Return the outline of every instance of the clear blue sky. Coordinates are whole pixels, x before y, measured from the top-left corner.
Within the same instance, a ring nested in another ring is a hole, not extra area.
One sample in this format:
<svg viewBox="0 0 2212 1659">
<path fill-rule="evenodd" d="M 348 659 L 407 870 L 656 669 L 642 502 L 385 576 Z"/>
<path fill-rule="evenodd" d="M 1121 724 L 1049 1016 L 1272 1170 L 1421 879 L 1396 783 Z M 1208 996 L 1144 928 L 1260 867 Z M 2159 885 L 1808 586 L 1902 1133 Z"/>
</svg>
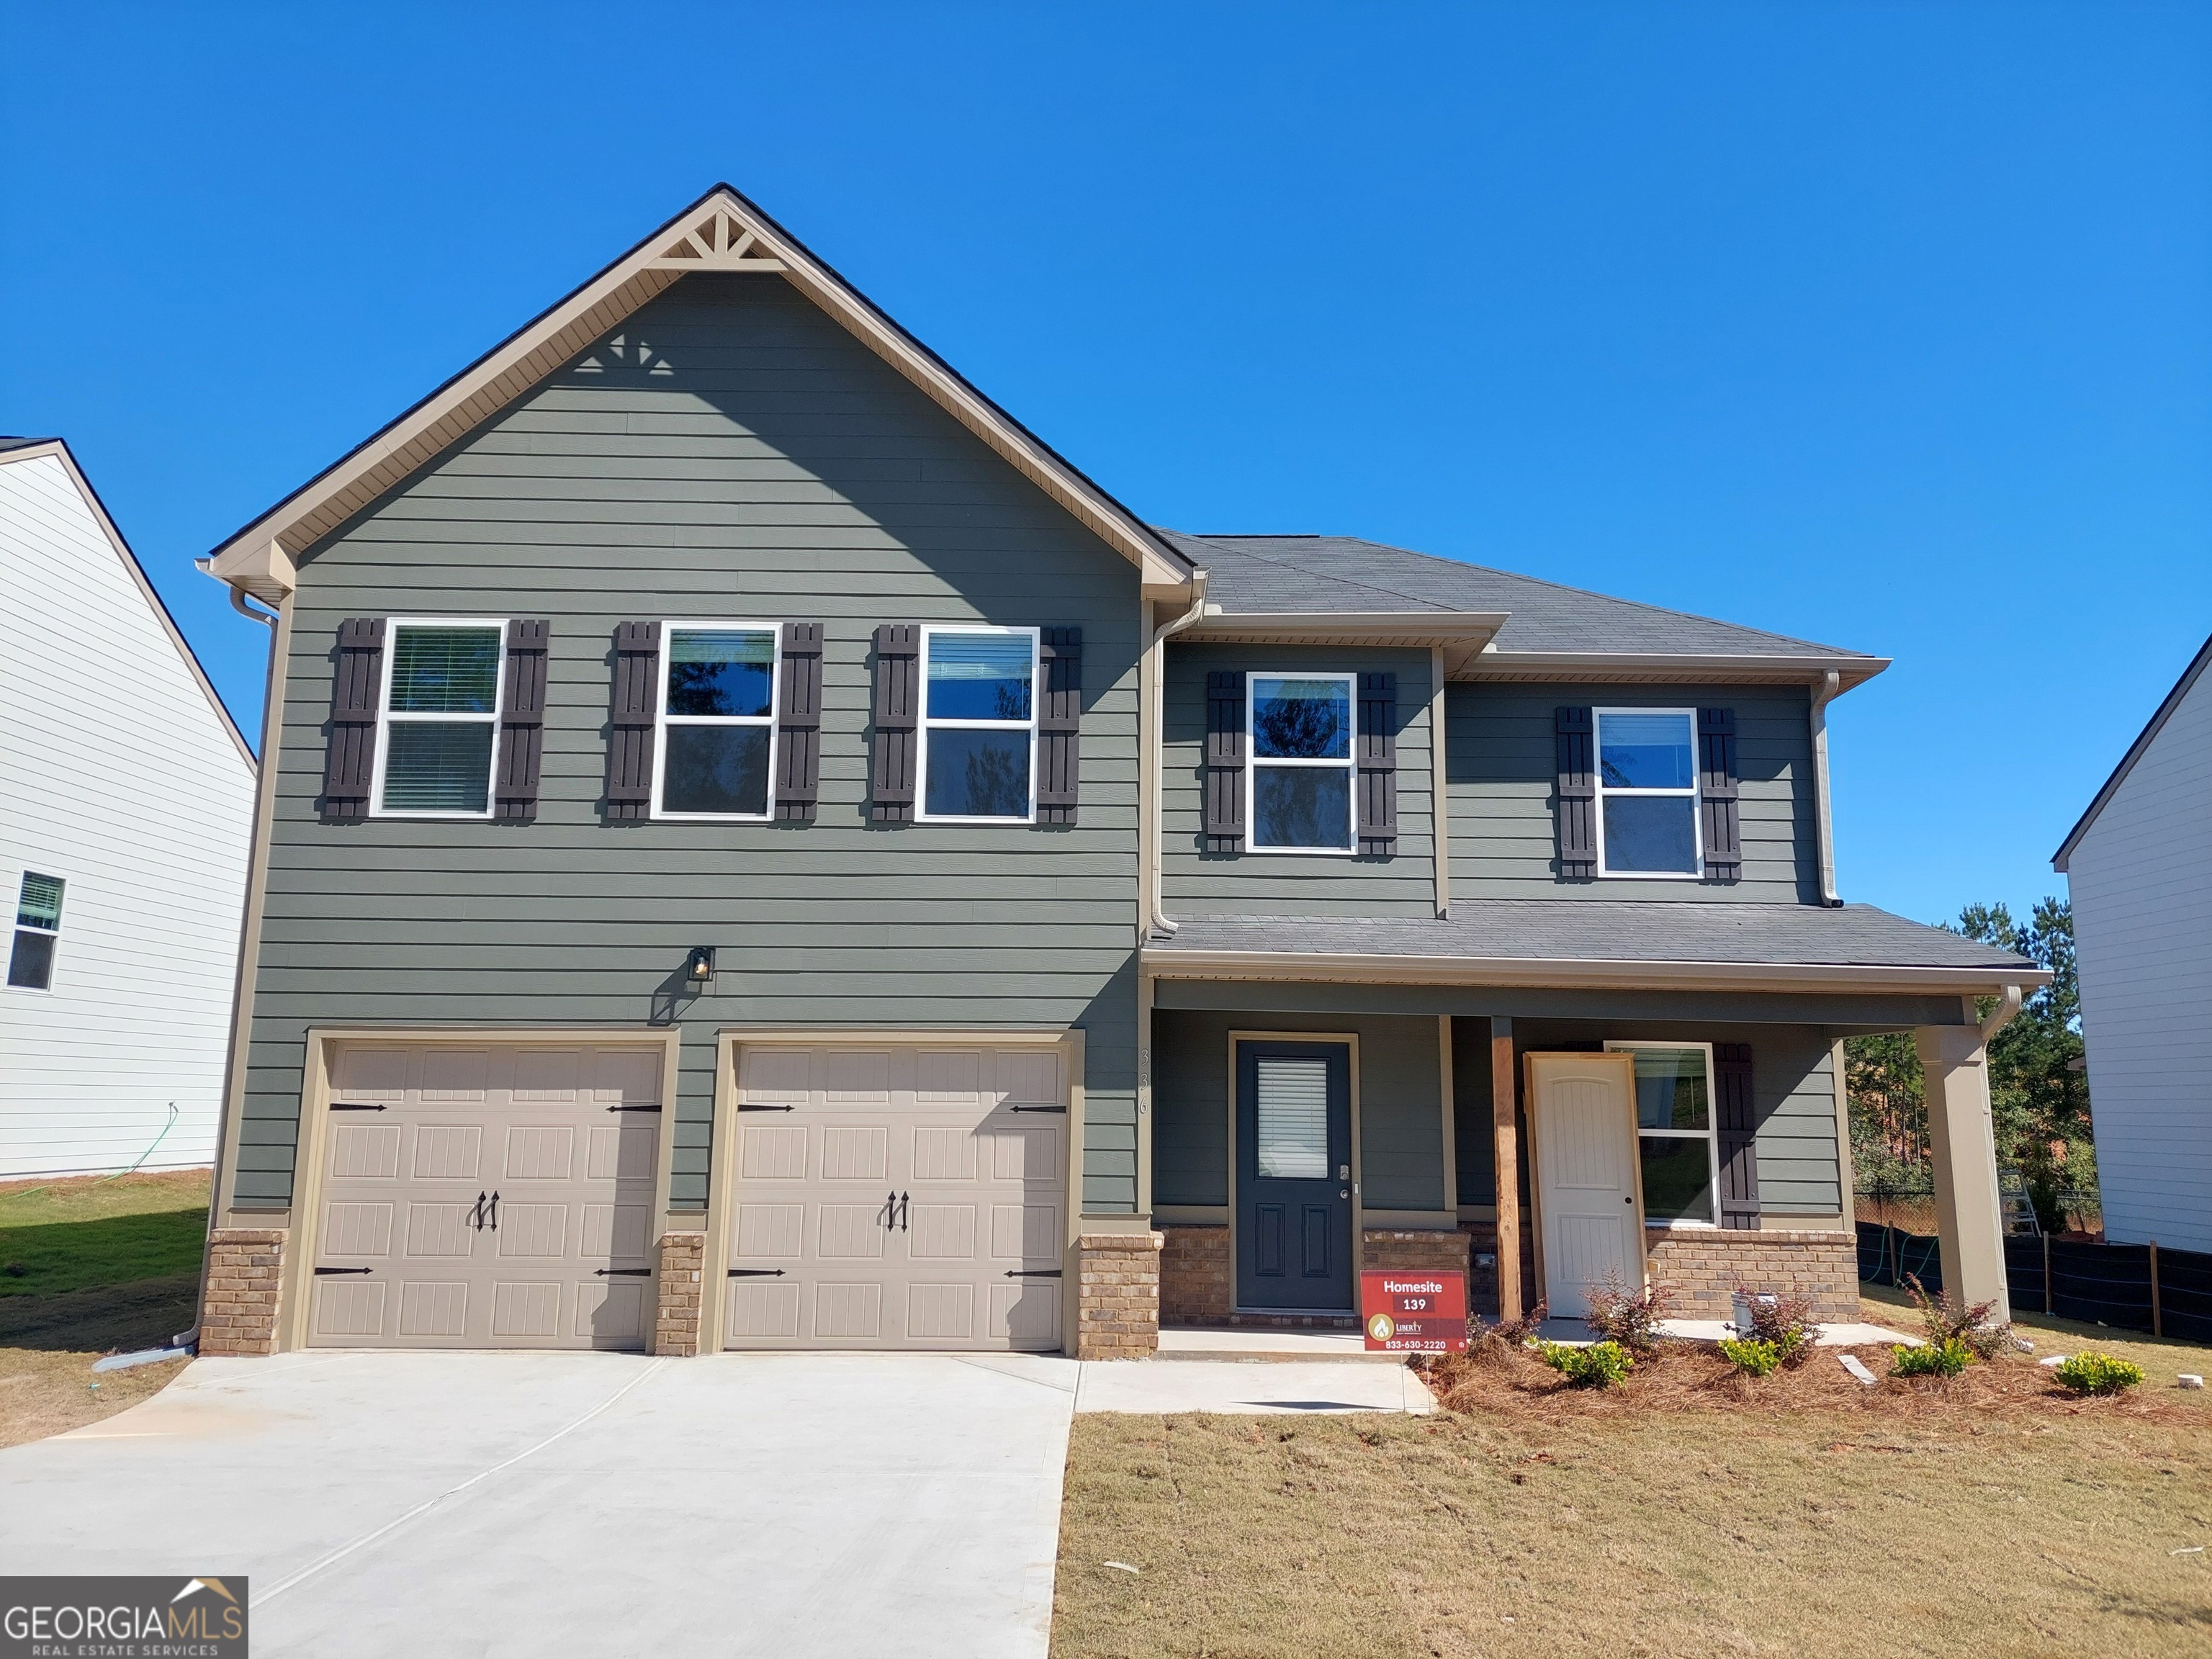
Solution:
<svg viewBox="0 0 2212 1659">
<path fill-rule="evenodd" d="M 68 437 L 242 720 L 257 722 L 265 641 L 189 562 L 720 178 L 747 191 L 988 392 L 1148 519 L 1182 529 L 1352 533 L 1895 657 L 1898 665 L 1833 712 L 1843 891 L 1926 920 L 2060 889 L 2047 857 L 2212 626 L 2212 7 L 2112 4 L 1389 7 L 685 6 L 11 6 L 0 84 L 0 296 L 13 336 L 0 364 L 0 430 Z"/>
</svg>

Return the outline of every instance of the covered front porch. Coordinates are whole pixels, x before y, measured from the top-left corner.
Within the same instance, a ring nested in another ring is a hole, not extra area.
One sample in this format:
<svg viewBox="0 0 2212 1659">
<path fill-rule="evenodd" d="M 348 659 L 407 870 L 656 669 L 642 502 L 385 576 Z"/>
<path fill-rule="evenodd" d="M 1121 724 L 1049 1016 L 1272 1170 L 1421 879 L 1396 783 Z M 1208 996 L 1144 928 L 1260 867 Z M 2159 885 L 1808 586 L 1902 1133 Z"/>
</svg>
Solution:
<svg viewBox="0 0 2212 1659">
<path fill-rule="evenodd" d="M 1886 916 L 1923 957 L 1976 952 L 1976 961 L 1758 963 L 1321 951 L 1311 945 L 1356 927 L 1374 946 L 1410 930 L 1466 936 L 1465 924 L 1193 922 L 1145 953 L 1144 1201 L 1161 1243 L 1158 1310 L 1162 1327 L 1356 1329 L 1360 1270 L 1464 1269 L 1473 1311 L 1512 1319 L 1546 1302 L 1553 1314 L 1578 1317 L 1594 1284 L 1666 1285 L 1680 1318 L 1727 1320 L 1738 1286 L 1798 1292 L 1826 1320 L 1856 1319 L 1858 1303 L 1843 1039 L 1863 1033 L 1912 1030 L 1925 1067 L 1946 1283 L 1970 1299 L 2004 1301 L 2002 1228 L 1983 1047 L 2037 975 L 2018 960 Z M 1703 913 L 1735 907 L 1667 904 L 1635 909 Z M 1814 927 L 1838 913 L 1806 911 Z"/>
</svg>

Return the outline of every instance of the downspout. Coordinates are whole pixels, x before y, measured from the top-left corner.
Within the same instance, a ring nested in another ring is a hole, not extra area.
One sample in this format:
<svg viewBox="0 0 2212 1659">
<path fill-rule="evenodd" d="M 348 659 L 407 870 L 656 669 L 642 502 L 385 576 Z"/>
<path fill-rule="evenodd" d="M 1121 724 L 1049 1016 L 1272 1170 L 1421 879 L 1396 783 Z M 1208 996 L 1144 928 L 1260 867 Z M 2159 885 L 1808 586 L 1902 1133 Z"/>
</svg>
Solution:
<svg viewBox="0 0 2212 1659">
<path fill-rule="evenodd" d="M 1840 908 L 1843 902 L 1837 892 L 1825 708 L 1840 693 L 1840 673 L 1829 669 L 1813 689 L 1809 713 L 1816 807 L 1816 830 L 1820 902 L 1826 908 Z"/>
<path fill-rule="evenodd" d="M 1151 798 L 1146 809 L 1145 868 L 1140 873 L 1146 896 L 1147 937 L 1170 937 L 1177 931 L 1177 924 L 1164 915 L 1161 887 L 1161 852 L 1164 771 L 1164 641 L 1193 624 L 1204 614 L 1209 573 L 1201 567 L 1193 572 L 1191 604 L 1185 612 L 1156 629 L 1146 653 L 1150 690 L 1146 769 Z"/>
<path fill-rule="evenodd" d="M 2019 984 L 2009 984 L 2004 987 L 1997 1004 L 1988 1015 L 1978 1021 L 1978 1028 L 1981 1042 L 1985 1048 L 1995 1036 L 2021 1012 L 2023 1002 L 2023 989 Z"/>
</svg>

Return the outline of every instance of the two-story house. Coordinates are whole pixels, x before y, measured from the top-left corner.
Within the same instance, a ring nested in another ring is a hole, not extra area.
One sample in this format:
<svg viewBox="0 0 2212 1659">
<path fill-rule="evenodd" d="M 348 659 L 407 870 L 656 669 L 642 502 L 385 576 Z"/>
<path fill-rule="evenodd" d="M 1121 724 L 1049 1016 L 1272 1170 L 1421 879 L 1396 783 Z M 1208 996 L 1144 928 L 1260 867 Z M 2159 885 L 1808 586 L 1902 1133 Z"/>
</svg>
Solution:
<svg viewBox="0 0 2212 1659">
<path fill-rule="evenodd" d="M 1472 1265 L 1492 1306 L 1575 1305 L 1591 1283 L 1661 1276 L 1709 1311 L 1735 1279 L 1807 1284 L 1839 1312 L 1856 1297 L 1838 1042 L 1850 1032 L 1914 1028 L 1927 1060 L 1952 1283 L 2002 1294 L 1978 997 L 2014 1006 L 2030 963 L 1833 897 L 1823 708 L 1881 660 L 1358 541 L 1180 535 L 1150 526 L 1018 425 L 745 199 L 720 186 L 216 550 L 211 573 L 277 611 L 248 933 L 202 1339 L 207 1352 L 316 1346 L 1047 1348 L 1103 1358 L 1150 1352 L 1160 1320 L 1334 1322 L 1352 1314 L 1358 1267 Z"/>
</svg>

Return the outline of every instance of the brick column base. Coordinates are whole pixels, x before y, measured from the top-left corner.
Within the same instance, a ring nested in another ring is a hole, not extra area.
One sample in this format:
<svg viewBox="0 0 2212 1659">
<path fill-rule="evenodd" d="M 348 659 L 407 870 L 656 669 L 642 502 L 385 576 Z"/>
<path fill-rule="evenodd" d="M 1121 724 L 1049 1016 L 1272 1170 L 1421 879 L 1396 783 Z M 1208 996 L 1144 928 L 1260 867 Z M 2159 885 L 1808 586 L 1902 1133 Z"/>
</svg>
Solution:
<svg viewBox="0 0 2212 1659">
<path fill-rule="evenodd" d="M 703 1275 L 706 1234 L 702 1231 L 672 1231 L 663 1236 L 659 1243 L 655 1312 L 650 1351 L 655 1356 L 696 1357 L 700 1350 L 702 1318 Z"/>
<path fill-rule="evenodd" d="M 210 1232 L 209 1261 L 198 1331 L 198 1353 L 212 1357 L 262 1357 L 276 1352 L 278 1300 L 286 1230 L 280 1228 L 216 1228 Z"/>
<path fill-rule="evenodd" d="M 1091 1360 L 1146 1358 L 1157 1352 L 1159 1324 L 1161 1252 L 1165 1240 L 1158 1231 L 1127 1234 L 1085 1234 L 1077 1240 L 1077 1359 Z"/>
<path fill-rule="evenodd" d="M 1809 1297 L 1818 1321 L 1855 1321 L 1860 1316 L 1856 1239 L 1852 1234 L 1827 1231 L 1681 1229 L 1647 1231 L 1648 1267 L 1651 1281 L 1674 1291 L 1674 1316 L 1709 1320 L 1730 1318 L 1734 1288 L 1740 1282 L 1756 1291 L 1786 1291 Z"/>
<path fill-rule="evenodd" d="M 1228 1227 L 1224 1225 L 1167 1225 L 1158 1229 L 1165 1242 L 1159 1260 L 1159 1317 L 1166 1326 L 1216 1324 L 1227 1321 L 1233 1307 Z"/>
</svg>

